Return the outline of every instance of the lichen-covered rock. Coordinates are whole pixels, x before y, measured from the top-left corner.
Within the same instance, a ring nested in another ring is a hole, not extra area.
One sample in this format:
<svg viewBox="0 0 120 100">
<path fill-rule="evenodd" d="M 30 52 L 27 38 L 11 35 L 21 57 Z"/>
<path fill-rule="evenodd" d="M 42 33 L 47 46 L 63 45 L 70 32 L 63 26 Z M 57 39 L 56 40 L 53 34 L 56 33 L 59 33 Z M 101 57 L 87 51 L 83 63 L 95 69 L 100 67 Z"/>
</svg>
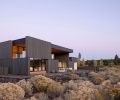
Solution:
<svg viewBox="0 0 120 100">
<path fill-rule="evenodd" d="M 23 89 L 19 86 L 12 83 L 3 83 L 1 84 L 0 85 L 0 100 L 22 100 L 24 97 L 25 93 Z"/>
<path fill-rule="evenodd" d="M 22 88 L 25 92 L 26 95 L 28 96 L 32 95 L 33 90 L 33 86 L 30 81 L 26 81 L 24 78 L 23 80 L 18 81 L 20 82 L 15 83 Z"/>
</svg>

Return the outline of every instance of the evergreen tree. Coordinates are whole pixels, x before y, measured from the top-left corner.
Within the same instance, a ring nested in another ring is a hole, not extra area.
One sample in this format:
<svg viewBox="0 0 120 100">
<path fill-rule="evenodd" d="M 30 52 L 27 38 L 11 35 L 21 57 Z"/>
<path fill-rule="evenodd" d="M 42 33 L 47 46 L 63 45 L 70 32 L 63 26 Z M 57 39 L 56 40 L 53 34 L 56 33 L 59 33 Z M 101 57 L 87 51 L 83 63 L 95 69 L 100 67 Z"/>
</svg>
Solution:
<svg viewBox="0 0 120 100">
<path fill-rule="evenodd" d="M 81 59 L 81 53 L 78 54 L 78 59 Z"/>
<path fill-rule="evenodd" d="M 117 54 L 116 54 L 114 58 L 114 63 L 115 65 L 119 65 L 119 58 Z"/>
</svg>

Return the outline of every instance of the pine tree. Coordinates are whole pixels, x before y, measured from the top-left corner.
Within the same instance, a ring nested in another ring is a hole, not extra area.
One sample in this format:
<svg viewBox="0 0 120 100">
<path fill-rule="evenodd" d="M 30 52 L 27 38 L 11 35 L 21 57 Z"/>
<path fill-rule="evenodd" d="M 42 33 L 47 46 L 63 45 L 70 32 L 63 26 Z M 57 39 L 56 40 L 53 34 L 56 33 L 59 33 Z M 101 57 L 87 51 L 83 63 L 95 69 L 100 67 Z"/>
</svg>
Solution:
<svg viewBox="0 0 120 100">
<path fill-rule="evenodd" d="M 119 58 L 117 54 L 116 54 L 114 58 L 114 63 L 115 65 L 119 65 Z"/>
<path fill-rule="evenodd" d="M 81 53 L 78 54 L 78 59 L 81 59 Z"/>
</svg>

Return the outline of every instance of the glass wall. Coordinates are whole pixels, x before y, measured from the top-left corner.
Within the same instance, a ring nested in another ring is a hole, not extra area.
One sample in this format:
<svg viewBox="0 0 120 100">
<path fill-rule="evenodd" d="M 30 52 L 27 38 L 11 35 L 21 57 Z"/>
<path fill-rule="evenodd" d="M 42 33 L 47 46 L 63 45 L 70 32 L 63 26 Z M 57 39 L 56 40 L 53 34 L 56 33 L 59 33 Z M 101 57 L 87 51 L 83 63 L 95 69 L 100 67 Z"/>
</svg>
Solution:
<svg viewBox="0 0 120 100">
<path fill-rule="evenodd" d="M 26 53 L 25 48 L 24 46 L 13 46 L 12 50 L 13 52 L 13 58 L 25 58 L 26 57 Z"/>
</svg>

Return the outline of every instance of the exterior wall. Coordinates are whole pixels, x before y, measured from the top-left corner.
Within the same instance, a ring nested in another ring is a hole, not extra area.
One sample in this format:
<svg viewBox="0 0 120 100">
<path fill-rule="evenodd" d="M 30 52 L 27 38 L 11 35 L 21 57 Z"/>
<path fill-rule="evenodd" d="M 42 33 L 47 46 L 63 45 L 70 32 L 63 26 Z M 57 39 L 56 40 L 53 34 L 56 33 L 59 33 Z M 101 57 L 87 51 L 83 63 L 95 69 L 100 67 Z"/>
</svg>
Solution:
<svg viewBox="0 0 120 100">
<path fill-rule="evenodd" d="M 11 72 L 11 68 L 10 68 L 12 65 L 12 59 L 0 59 L 0 75 L 6 75 L 10 73 Z"/>
<path fill-rule="evenodd" d="M 54 57 L 56 59 L 60 61 L 61 62 L 66 62 L 68 67 L 69 59 L 69 53 L 65 54 L 58 54 L 60 55 L 55 54 Z"/>
<path fill-rule="evenodd" d="M 69 61 L 69 68 L 75 69 L 74 68 L 74 62 L 73 61 Z"/>
<path fill-rule="evenodd" d="M 73 57 L 70 57 L 69 60 L 69 68 L 72 68 L 73 70 L 77 70 L 77 67 L 76 69 L 77 65 L 76 66 L 77 62 L 77 58 Z"/>
<path fill-rule="evenodd" d="M 51 59 L 51 43 L 44 41 L 34 38 L 30 37 L 27 36 L 26 39 L 26 56 L 29 58 L 46 59 Z"/>
<path fill-rule="evenodd" d="M 6 75 L 10 74 L 15 75 L 29 75 L 29 60 L 26 58 L 22 58 L 18 59 L 0 59 L 0 74 L 2 75 Z"/>
<path fill-rule="evenodd" d="M 5 59 L 12 58 L 12 41 L 8 41 L 0 43 L 0 59 Z"/>
<path fill-rule="evenodd" d="M 58 72 L 59 68 L 58 70 L 58 60 L 47 60 L 47 72 L 49 73 L 54 72 Z"/>
<path fill-rule="evenodd" d="M 29 60 L 26 58 L 20 58 L 16 59 L 13 59 L 12 72 L 12 74 L 17 75 L 29 75 L 30 74 L 29 71 L 30 73 L 29 68 Z"/>
<path fill-rule="evenodd" d="M 69 68 L 72 68 L 73 70 L 77 70 L 77 68 L 76 63 L 78 62 L 70 61 L 69 62 Z"/>
</svg>

